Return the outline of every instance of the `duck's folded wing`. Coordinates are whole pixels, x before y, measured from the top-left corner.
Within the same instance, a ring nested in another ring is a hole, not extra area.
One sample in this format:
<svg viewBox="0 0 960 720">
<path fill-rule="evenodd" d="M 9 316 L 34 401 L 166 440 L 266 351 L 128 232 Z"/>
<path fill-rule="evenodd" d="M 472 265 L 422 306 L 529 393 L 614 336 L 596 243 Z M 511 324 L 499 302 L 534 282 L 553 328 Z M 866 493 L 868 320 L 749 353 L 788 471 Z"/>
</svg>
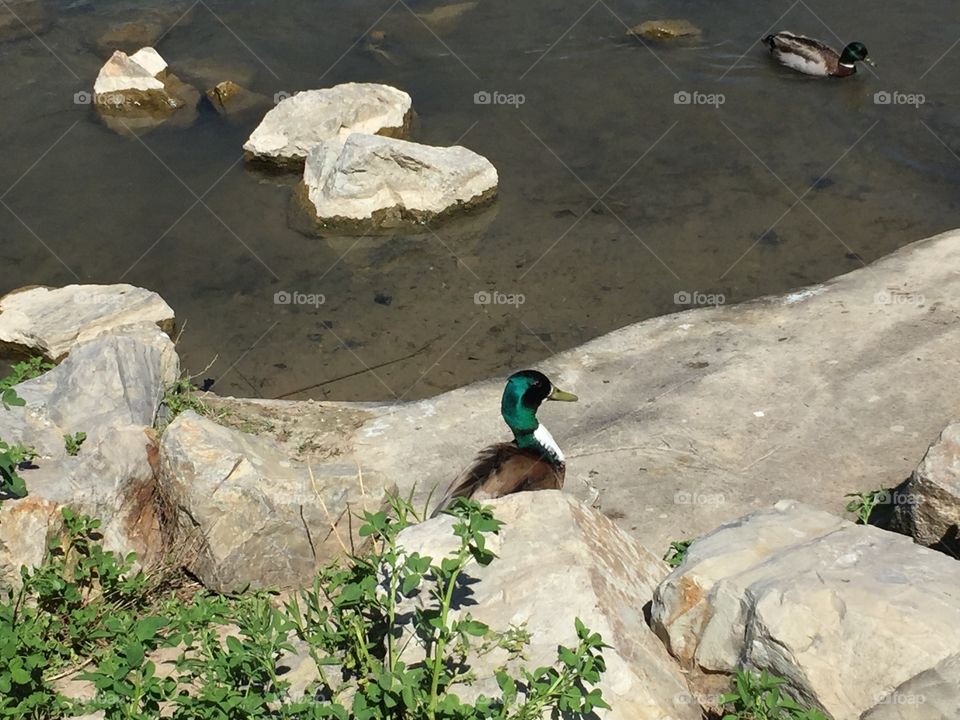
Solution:
<svg viewBox="0 0 960 720">
<path fill-rule="evenodd" d="M 772 48 L 784 52 L 797 54 L 811 61 L 822 60 L 837 55 L 836 51 L 821 41 L 804 36 L 786 32 L 781 32 L 770 36 Z"/>
<path fill-rule="evenodd" d="M 563 486 L 563 473 L 534 451 L 518 448 L 514 443 L 500 443 L 486 448 L 478 454 L 474 462 L 453 481 L 430 517 L 435 516 L 447 508 L 458 498 L 490 499 L 525 490 L 558 489 Z"/>
</svg>

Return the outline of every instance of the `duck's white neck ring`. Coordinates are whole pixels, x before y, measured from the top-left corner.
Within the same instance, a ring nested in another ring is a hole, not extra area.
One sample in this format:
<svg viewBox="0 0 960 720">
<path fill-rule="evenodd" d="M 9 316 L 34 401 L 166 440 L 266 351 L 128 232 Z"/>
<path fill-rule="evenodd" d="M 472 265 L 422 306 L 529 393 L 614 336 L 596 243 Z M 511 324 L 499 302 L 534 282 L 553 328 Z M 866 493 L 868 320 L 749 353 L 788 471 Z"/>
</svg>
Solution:
<svg viewBox="0 0 960 720">
<path fill-rule="evenodd" d="M 539 424 L 533 434 L 535 439 L 541 447 L 551 455 L 556 462 L 561 463 L 565 463 L 565 456 L 547 428 L 543 424 Z"/>
</svg>

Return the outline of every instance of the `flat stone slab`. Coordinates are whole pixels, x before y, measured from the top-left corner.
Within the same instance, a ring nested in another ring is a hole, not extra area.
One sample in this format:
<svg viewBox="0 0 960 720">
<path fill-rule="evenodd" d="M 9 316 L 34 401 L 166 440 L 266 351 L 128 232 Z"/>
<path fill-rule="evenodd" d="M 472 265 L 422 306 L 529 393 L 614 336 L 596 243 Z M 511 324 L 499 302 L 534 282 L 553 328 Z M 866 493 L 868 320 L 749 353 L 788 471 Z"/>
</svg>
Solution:
<svg viewBox="0 0 960 720">
<path fill-rule="evenodd" d="M 112 285 L 71 285 L 60 288 L 34 287 L 14 291 L 0 299 L 0 355 L 41 355 L 52 361 L 59 361 L 77 344 L 120 327 L 142 323 L 155 324 L 168 334 L 173 331 L 174 312 L 157 293 L 125 284 Z"/>
<path fill-rule="evenodd" d="M 697 536 L 753 510 L 792 496 L 842 517 L 849 492 L 895 486 L 910 475 L 930 444 L 960 409 L 960 319 L 955 309 L 960 290 L 960 233 L 952 232 L 912 244 L 870 266 L 814 287 L 735 306 L 691 310 L 634 324 L 551 358 L 538 366 L 562 387 L 580 395 L 579 404 L 546 403 L 539 415 L 567 455 L 566 491 L 600 508 L 650 548 L 665 551 L 671 540 Z M 443 489 L 483 446 L 511 437 L 498 414 L 503 379 L 494 379 L 417 402 L 383 407 L 356 432 L 351 450 L 367 473 L 383 473 L 405 491 L 416 485 L 420 500 L 433 488 Z"/>
<path fill-rule="evenodd" d="M 307 157 L 299 200 L 319 227 L 353 229 L 361 231 L 419 226 L 431 220 L 480 206 L 494 199 L 498 184 L 498 173 L 489 160 L 463 147 L 434 147 L 386 137 L 356 133 L 349 136 L 343 143 L 335 142 L 322 143 L 311 150 Z"/>
<path fill-rule="evenodd" d="M 408 94 L 390 86 L 372 83 L 346 83 L 330 88 L 305 91 L 284 99 L 268 112 L 244 145 L 245 157 L 287 169 L 302 169 L 307 154 L 318 144 L 332 140 L 344 141 L 352 132 L 402 137 L 408 133 L 412 115 L 412 100 Z"/>
</svg>

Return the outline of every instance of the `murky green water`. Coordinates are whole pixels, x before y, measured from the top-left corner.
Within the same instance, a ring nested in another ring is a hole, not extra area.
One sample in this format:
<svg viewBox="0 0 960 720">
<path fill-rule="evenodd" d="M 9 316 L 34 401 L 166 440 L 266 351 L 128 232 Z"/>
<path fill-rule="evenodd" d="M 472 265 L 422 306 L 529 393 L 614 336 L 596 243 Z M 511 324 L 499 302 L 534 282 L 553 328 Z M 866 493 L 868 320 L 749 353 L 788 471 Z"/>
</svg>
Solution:
<svg viewBox="0 0 960 720">
<path fill-rule="evenodd" d="M 81 0 L 54 4 L 55 24 L 40 36 L 0 44 L 0 139 L 5 157 L 0 169 L 0 293 L 27 284 L 124 281 L 158 290 L 187 325 L 179 346 L 187 368 L 216 379 L 220 394 L 358 399 L 417 398 L 522 366 L 631 322 L 677 310 L 677 292 L 723 295 L 729 303 L 821 280 L 851 270 L 913 240 L 960 224 L 960 130 L 956 4 L 945 0 L 896 4 L 804 2 L 566 2 L 483 0 L 454 22 L 428 30 L 413 14 L 429 12 L 436 3 L 205 0 L 163 37 L 157 48 L 183 79 L 216 74 L 270 95 L 350 81 L 382 81 L 410 92 L 419 116 L 415 139 L 430 144 L 462 144 L 490 158 L 501 173 L 500 200 L 487 212 L 424 234 L 371 239 L 305 237 L 287 227 L 288 199 L 295 179 L 268 177 L 243 167 L 240 147 L 255 123 L 233 126 L 205 107 L 190 129 L 160 128 L 137 141 L 109 132 L 89 105 L 74 105 L 74 93 L 90 87 L 103 60 L 93 40 L 109 26 L 151 6 Z M 822 37 L 836 45 L 857 38 L 868 46 L 880 69 L 843 81 L 810 80 L 773 66 L 755 41 L 773 27 Z M 645 46 L 623 41 L 625 24 L 680 15 L 704 29 L 700 40 Z M 323 294 L 319 307 L 275 305 L 277 291 Z M 477 105 L 473 95 L 482 91 L 524 95 L 523 105 Z M 923 94 L 921 106 L 875 103 L 878 91 Z M 675 93 L 722 94 L 723 105 L 676 104 Z M 523 297 L 523 304 L 476 304 L 480 292 Z M 361 38 L 373 26 L 387 34 L 375 51 Z"/>
</svg>

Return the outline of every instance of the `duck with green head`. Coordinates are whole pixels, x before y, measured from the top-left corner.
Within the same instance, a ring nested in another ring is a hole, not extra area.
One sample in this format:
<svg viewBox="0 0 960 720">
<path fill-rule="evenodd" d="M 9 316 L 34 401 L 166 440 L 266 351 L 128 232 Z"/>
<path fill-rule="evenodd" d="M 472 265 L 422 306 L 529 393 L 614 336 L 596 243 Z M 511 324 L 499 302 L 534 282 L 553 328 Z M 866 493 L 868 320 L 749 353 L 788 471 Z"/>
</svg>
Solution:
<svg viewBox="0 0 960 720">
<path fill-rule="evenodd" d="M 565 474 L 565 460 L 564 455 L 548 430 L 537 418 L 537 411 L 544 400 L 577 401 L 576 395 L 558 389 L 544 374 L 534 370 L 524 370 L 510 376 L 504 389 L 501 402 L 501 415 L 515 437 L 513 442 L 495 444 L 481 450 L 472 464 L 455 478 L 432 514 L 435 516 L 447 508 L 458 498 L 490 499 L 522 491 L 562 488 Z"/>
<path fill-rule="evenodd" d="M 874 64 L 868 56 L 867 48 L 861 42 L 851 42 L 839 53 L 825 43 L 815 39 L 785 31 L 765 36 L 764 42 L 769 48 L 771 55 L 781 64 L 802 73 L 822 77 L 847 77 L 856 73 L 856 62 L 862 62 L 872 65 Z"/>
</svg>

